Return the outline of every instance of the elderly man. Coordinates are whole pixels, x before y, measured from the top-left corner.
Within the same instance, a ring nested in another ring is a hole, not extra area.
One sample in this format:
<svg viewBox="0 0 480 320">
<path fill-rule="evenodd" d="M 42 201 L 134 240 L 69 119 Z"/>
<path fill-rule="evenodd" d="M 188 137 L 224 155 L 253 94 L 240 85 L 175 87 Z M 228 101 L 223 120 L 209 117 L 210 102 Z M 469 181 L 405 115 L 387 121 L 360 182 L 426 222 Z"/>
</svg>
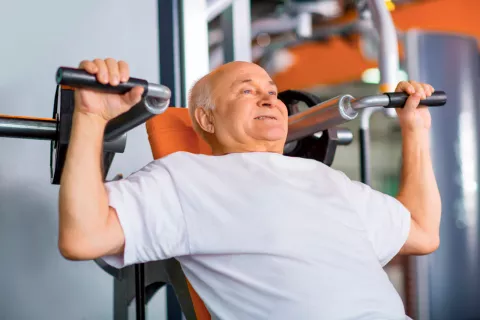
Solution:
<svg viewBox="0 0 480 320">
<path fill-rule="evenodd" d="M 431 85 L 402 81 L 396 89 L 410 94 L 404 110 L 397 110 L 403 138 L 403 164 L 400 192 L 396 198 L 378 192 L 317 161 L 282 155 L 288 127 L 287 107 L 277 98 L 277 88 L 267 73 L 254 63 L 234 62 L 222 66 L 198 81 L 192 89 L 189 106 L 195 129 L 212 146 L 213 156 L 179 152 L 152 162 L 123 180 L 106 183 L 102 181 L 100 161 L 104 128 L 109 120 L 126 111 L 141 99 L 142 88 L 135 88 L 122 96 L 81 89 L 75 92 L 75 109 L 70 144 L 60 187 L 60 252 L 70 260 L 87 260 L 101 257 L 115 267 L 174 257 L 179 260 L 186 275 L 215 318 L 222 319 L 406 319 L 402 301 L 382 268 L 397 254 L 429 254 L 439 246 L 440 200 L 429 152 L 430 115 L 427 108 L 417 108 L 420 100 L 433 92 Z M 83 61 L 80 67 L 97 76 L 98 81 L 115 86 L 129 78 L 128 65 L 120 60 Z"/>
</svg>

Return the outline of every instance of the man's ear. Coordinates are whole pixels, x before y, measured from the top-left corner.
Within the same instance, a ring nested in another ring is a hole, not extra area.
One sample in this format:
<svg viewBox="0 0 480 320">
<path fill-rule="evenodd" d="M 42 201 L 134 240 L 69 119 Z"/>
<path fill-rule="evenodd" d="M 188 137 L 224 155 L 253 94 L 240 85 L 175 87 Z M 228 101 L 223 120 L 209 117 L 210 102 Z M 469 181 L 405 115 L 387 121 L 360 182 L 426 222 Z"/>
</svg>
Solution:
<svg viewBox="0 0 480 320">
<path fill-rule="evenodd" d="M 211 110 L 207 110 L 203 107 L 197 107 L 195 111 L 195 118 L 201 129 L 205 131 L 206 132 L 213 134 L 214 132 L 214 128 L 213 117 L 211 113 Z"/>
</svg>

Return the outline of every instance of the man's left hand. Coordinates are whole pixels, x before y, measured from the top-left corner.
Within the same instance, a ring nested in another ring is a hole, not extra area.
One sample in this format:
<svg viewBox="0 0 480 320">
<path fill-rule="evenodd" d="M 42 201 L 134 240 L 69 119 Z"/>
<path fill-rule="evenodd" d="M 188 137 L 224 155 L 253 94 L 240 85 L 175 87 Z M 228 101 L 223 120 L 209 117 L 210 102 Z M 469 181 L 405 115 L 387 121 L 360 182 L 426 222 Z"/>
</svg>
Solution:
<svg viewBox="0 0 480 320">
<path fill-rule="evenodd" d="M 402 81 L 396 86 L 395 92 L 404 92 L 410 95 L 404 107 L 396 109 L 402 131 L 412 132 L 423 131 L 428 131 L 431 126 L 431 117 L 428 108 L 419 104 L 421 100 L 431 96 L 435 89 L 431 85 L 412 81 Z"/>
</svg>

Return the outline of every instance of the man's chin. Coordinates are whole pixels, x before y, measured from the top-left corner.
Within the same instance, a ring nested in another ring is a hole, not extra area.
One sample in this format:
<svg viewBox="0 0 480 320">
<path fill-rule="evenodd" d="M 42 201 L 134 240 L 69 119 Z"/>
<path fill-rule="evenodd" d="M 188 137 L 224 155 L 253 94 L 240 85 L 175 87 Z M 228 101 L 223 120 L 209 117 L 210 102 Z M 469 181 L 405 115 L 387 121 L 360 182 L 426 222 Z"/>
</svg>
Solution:
<svg viewBox="0 0 480 320">
<path fill-rule="evenodd" d="M 262 130 L 262 132 L 258 132 L 255 136 L 256 139 L 265 141 L 276 142 L 283 141 L 283 143 L 286 139 L 286 133 L 283 129 L 271 128 L 273 129 L 266 130 Z"/>
</svg>

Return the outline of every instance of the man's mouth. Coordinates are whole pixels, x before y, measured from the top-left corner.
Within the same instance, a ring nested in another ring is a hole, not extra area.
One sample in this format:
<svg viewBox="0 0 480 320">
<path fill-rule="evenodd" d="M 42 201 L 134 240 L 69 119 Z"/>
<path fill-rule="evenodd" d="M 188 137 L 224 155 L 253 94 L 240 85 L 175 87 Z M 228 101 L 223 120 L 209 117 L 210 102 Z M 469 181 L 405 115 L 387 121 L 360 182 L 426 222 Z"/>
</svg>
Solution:
<svg viewBox="0 0 480 320">
<path fill-rule="evenodd" d="M 268 119 L 277 120 L 276 117 L 270 116 L 261 116 L 253 118 L 256 120 L 264 120 Z"/>
</svg>

